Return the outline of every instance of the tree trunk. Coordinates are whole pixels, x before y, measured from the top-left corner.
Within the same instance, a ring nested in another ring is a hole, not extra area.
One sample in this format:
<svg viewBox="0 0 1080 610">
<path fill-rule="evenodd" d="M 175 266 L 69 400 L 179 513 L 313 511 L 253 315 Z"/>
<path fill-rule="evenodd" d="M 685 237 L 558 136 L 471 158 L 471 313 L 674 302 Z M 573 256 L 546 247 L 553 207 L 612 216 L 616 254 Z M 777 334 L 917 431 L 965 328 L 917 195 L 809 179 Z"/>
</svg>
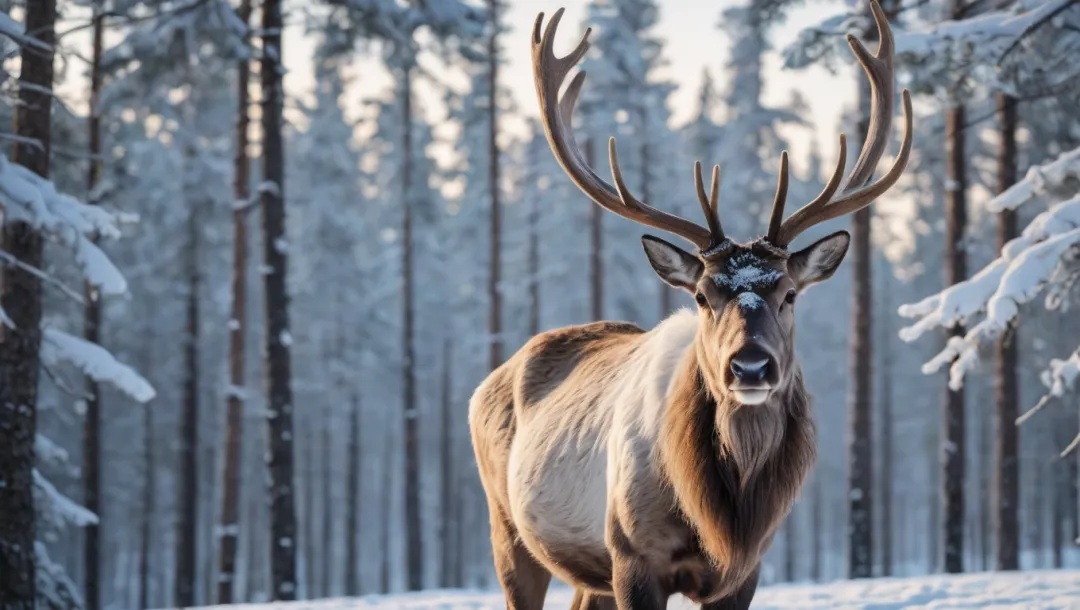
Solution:
<svg viewBox="0 0 1080 610">
<path fill-rule="evenodd" d="M 188 285 L 185 314 L 184 363 L 179 448 L 178 504 L 176 542 L 175 604 L 181 608 L 195 606 L 195 600 L 198 488 L 199 475 L 197 450 L 199 423 L 199 311 L 200 289 L 199 257 L 201 220 L 198 208 L 202 202 L 191 202 L 187 222 L 188 242 L 184 252 L 184 270 Z M 193 159 L 194 153 L 190 149 L 184 153 L 187 161 Z"/>
<path fill-rule="evenodd" d="M 490 212 L 490 231 L 489 244 L 490 250 L 489 291 L 489 337 L 490 341 L 489 370 L 497 368 L 502 363 L 501 313 L 502 303 L 500 283 L 501 279 L 501 220 L 500 197 L 500 157 L 498 143 L 498 110 L 497 99 L 499 50 L 498 45 L 498 18 L 499 0 L 487 0 L 488 15 L 490 31 L 487 43 L 488 67 L 488 144 Z"/>
<path fill-rule="evenodd" d="M 963 571 L 963 556 L 965 509 L 964 504 L 965 448 L 964 393 L 962 389 L 955 391 L 946 388 L 942 448 L 942 471 L 943 527 L 942 534 L 943 568 L 946 573 L 959 573 Z M 945 246 L 945 284 L 951 286 L 966 278 L 966 257 L 963 241 L 966 219 L 966 184 L 964 134 L 965 111 L 961 104 L 947 110 L 946 121 L 946 182 L 947 186 Z M 948 333 L 953 336 L 962 336 L 965 330 L 957 325 Z"/>
<path fill-rule="evenodd" d="M 1018 523 L 1019 489 L 1018 429 L 1015 422 L 1018 415 L 1017 340 L 1015 324 L 1001 338 L 996 346 L 995 375 L 994 383 L 996 440 L 994 450 L 995 468 L 994 528 L 997 541 L 995 566 L 997 570 L 1019 570 L 1019 527 Z M 1001 138 L 998 159 L 998 193 L 1002 192 L 1015 183 L 1017 172 L 1017 148 L 1016 144 L 1017 108 L 1016 98 L 1001 93 L 997 94 L 997 112 Z M 1017 236 L 1017 220 L 1015 210 L 1005 210 L 998 214 L 997 243 L 999 251 L 1009 241 Z"/>
<path fill-rule="evenodd" d="M 598 205 L 590 203 L 590 218 L 591 240 L 590 265 L 590 296 L 591 318 L 594 322 L 603 319 L 604 280 L 603 275 L 603 210 Z M 586 161 L 590 167 L 595 167 L 594 161 L 595 155 L 593 138 L 589 137 L 585 143 L 585 149 Z"/>
<path fill-rule="evenodd" d="M 402 77 L 403 131 L 402 154 L 403 162 L 402 180 L 403 214 L 403 300 L 404 304 L 403 321 L 404 371 L 403 390 L 405 449 L 405 509 L 407 582 L 408 590 L 417 591 L 423 589 L 423 550 L 420 496 L 419 447 L 419 416 L 415 393 L 414 297 L 413 240 L 413 164 L 412 139 L 411 66 L 403 69 Z"/>
<path fill-rule="evenodd" d="M 333 581 L 332 577 L 333 567 L 336 563 L 333 553 L 333 496 L 332 491 L 333 485 L 331 468 L 332 462 L 331 450 L 333 439 L 331 427 L 332 417 L 332 410 L 328 407 L 321 423 L 322 431 L 321 435 L 322 455 L 321 471 L 323 476 L 322 487 L 322 515 L 320 524 L 322 536 L 320 554 L 322 560 L 321 571 L 320 593 L 322 597 L 331 597 Z M 341 395 L 335 392 L 335 398 Z"/>
<path fill-rule="evenodd" d="M 354 392 L 351 399 L 347 460 L 346 533 L 346 595 L 353 597 L 359 595 L 360 590 L 359 577 L 359 565 L 357 556 L 359 511 L 359 497 L 362 456 L 360 452 L 360 400 Z"/>
<path fill-rule="evenodd" d="M 796 578 L 797 544 L 797 524 L 795 520 L 795 514 L 794 510 L 787 518 L 784 527 L 784 547 L 783 564 L 784 582 L 794 582 Z"/>
<path fill-rule="evenodd" d="M 891 277 L 886 273 L 882 279 L 882 298 L 885 314 L 880 323 L 883 330 L 880 348 L 881 358 L 881 405 L 880 449 L 881 455 L 881 517 L 881 576 L 887 577 L 893 575 L 893 482 L 894 478 L 893 467 L 892 361 L 892 350 L 891 341 L 894 333 L 889 312 L 893 307 L 891 300 Z"/>
<path fill-rule="evenodd" d="M 250 59 L 244 58 L 238 63 L 237 78 L 237 112 L 234 159 L 233 265 L 231 315 L 228 326 L 229 334 L 229 385 L 227 389 L 225 446 L 219 555 L 219 567 L 217 603 L 223 605 L 233 604 L 239 530 L 239 502 L 242 467 L 242 448 L 245 395 L 245 342 L 247 295 L 247 220 L 249 189 L 249 159 L 247 153 L 249 117 L 248 108 L 249 101 Z M 239 19 L 247 26 L 251 15 L 251 0 L 241 0 L 238 12 Z"/>
<path fill-rule="evenodd" d="M 143 481 L 142 511 L 140 529 L 139 586 L 139 595 L 138 606 L 139 610 L 145 610 L 151 607 L 149 599 L 150 565 L 151 542 L 154 530 L 153 523 L 156 511 L 155 486 L 156 482 L 153 423 L 153 407 L 146 405 L 143 409 L 144 435 L 144 449 L 145 469 Z"/>
<path fill-rule="evenodd" d="M 533 336 L 539 333 L 540 329 L 541 306 L 540 295 L 540 255 L 539 251 L 540 231 L 539 223 L 540 197 L 534 193 L 529 204 L 529 234 L 528 257 L 529 297 L 530 304 L 529 327 L 529 335 Z"/>
<path fill-rule="evenodd" d="M 390 532 L 392 524 L 392 513 L 393 479 L 389 465 L 393 463 L 392 457 L 394 445 L 388 440 L 384 444 L 384 463 L 388 466 L 383 469 L 382 510 L 379 546 L 382 550 L 380 573 L 380 586 L 383 593 L 391 593 L 392 554 L 390 547 Z"/>
<path fill-rule="evenodd" d="M 451 362 L 452 352 L 450 339 L 444 340 L 442 360 L 441 417 L 440 501 L 441 519 L 440 529 L 441 567 L 440 587 L 449 588 L 461 585 L 454 581 L 459 546 L 454 538 L 456 521 L 458 517 L 453 496 L 461 491 L 454 489 L 453 480 L 455 472 L 455 450 L 453 441 L 455 425 L 452 410 L 452 377 Z"/>
<path fill-rule="evenodd" d="M 290 336 L 288 309 L 289 301 L 286 278 L 288 245 L 285 238 L 284 154 L 282 136 L 282 24 L 281 0 L 264 0 L 262 25 L 263 49 L 260 73 L 262 89 L 263 178 L 271 187 L 262 189 L 264 269 L 265 297 L 265 345 L 269 434 L 268 465 L 270 471 L 272 600 L 290 601 L 296 598 L 296 521 L 293 482 L 293 397 L 291 385 Z"/>
<path fill-rule="evenodd" d="M 822 543 L 824 523 L 822 515 L 823 509 L 823 495 L 821 477 L 816 475 L 813 486 L 812 509 L 811 543 L 812 547 L 810 559 L 810 579 L 814 582 L 820 582 L 822 577 L 822 565 L 823 548 Z"/>
<path fill-rule="evenodd" d="M 20 268 L 8 265 L 0 268 L 0 307 L 14 323 L 13 329 L 0 325 L 0 428 L 3 438 L 0 450 L 0 504 L 0 604 L 7 610 L 33 610 L 36 606 L 36 581 L 34 560 L 35 526 L 32 474 L 35 459 L 34 448 L 41 333 L 42 293 L 40 279 Z M 19 88 L 20 104 L 15 107 L 15 131 L 18 136 L 38 141 L 42 148 L 29 143 L 15 143 L 12 161 L 43 177 L 48 177 L 51 146 L 51 117 L 56 8 L 55 0 L 40 0 L 28 4 L 25 10 L 25 29 L 48 47 L 44 50 L 28 45 L 24 45 L 19 83 L 29 85 Z M 40 269 L 42 261 L 42 237 L 32 225 L 18 220 L 5 219 L 0 246 L 23 263 Z"/>
<path fill-rule="evenodd" d="M 84 507 L 100 517 L 100 432 L 102 420 L 100 410 L 100 390 L 97 382 L 91 376 L 85 376 L 85 422 L 83 434 L 83 453 L 82 474 L 84 482 Z M 98 6 L 94 6 L 92 20 L 91 82 L 89 100 L 90 109 L 88 117 L 89 165 L 87 184 L 87 204 L 97 204 L 93 192 L 99 180 L 102 167 L 100 159 L 101 149 L 101 131 L 99 111 L 97 107 L 101 84 L 101 63 L 104 18 Z M 99 588 L 100 578 L 99 525 L 91 524 L 84 527 L 84 598 L 85 610 L 98 610 L 100 603 Z M 84 286 L 85 304 L 84 338 L 96 344 L 100 343 L 101 308 L 97 290 L 87 282 Z"/>
<path fill-rule="evenodd" d="M 872 576 L 873 562 L 873 524 L 872 501 L 873 494 L 872 409 L 872 323 L 871 214 L 869 206 L 853 214 L 851 230 L 851 260 L 853 293 L 849 350 L 850 382 L 848 400 L 848 466 L 849 470 L 848 491 L 849 512 L 848 537 L 848 578 L 868 578 Z M 868 82 L 860 76 L 860 133 L 866 134 L 869 126 L 870 91 Z"/>
<path fill-rule="evenodd" d="M 244 59 L 238 63 L 236 139 L 234 157 L 233 267 L 231 313 L 229 324 L 229 385 L 227 389 L 225 445 L 219 554 L 219 567 L 217 604 L 233 604 L 239 528 L 239 501 L 242 466 L 242 447 L 245 394 L 245 365 L 247 235 L 246 218 L 249 193 L 249 161 L 247 153 L 249 116 L 248 112 L 250 67 L 249 59 Z M 247 27 L 251 12 L 251 0 L 242 0 L 237 15 Z"/>
</svg>

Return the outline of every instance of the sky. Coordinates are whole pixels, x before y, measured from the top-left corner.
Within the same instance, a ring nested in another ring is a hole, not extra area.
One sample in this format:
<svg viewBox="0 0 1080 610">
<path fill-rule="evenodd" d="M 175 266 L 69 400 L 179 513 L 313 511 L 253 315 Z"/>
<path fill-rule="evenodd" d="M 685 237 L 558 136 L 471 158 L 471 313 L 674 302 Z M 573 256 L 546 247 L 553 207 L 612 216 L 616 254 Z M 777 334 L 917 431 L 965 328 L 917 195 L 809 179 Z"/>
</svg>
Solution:
<svg viewBox="0 0 1080 610">
<path fill-rule="evenodd" d="M 807 0 L 803 6 L 790 10 L 787 22 L 773 29 L 773 51 L 766 61 L 766 103 L 779 105 L 789 101 L 791 90 L 798 90 L 810 105 L 808 128 L 793 128 L 786 134 L 793 147 L 790 152 L 796 171 L 815 144 L 826 161 L 835 157 L 842 109 L 853 104 L 856 87 L 854 61 L 848 62 L 842 72 L 832 75 L 820 67 L 797 70 L 783 70 L 779 51 L 796 38 L 800 30 L 844 10 L 844 0 Z M 686 122 L 692 115 L 695 97 L 704 68 L 708 68 L 722 88 L 726 78 L 723 69 L 730 43 L 718 27 L 722 11 L 729 6 L 743 4 L 736 0 L 705 2 L 701 0 L 659 0 L 660 22 L 655 32 L 665 42 L 663 55 L 668 65 L 657 74 L 676 82 L 679 87 L 669 100 L 674 126 Z M 586 1 L 582 0 L 506 0 L 508 9 L 504 19 L 510 30 L 501 41 L 508 62 L 501 75 L 504 85 L 512 91 L 519 114 L 529 117 L 538 116 L 529 55 L 529 37 L 537 12 L 549 15 L 562 6 L 566 10 L 555 53 L 562 55 L 574 47 L 583 31 Z M 313 86 L 311 55 L 316 42 L 297 24 L 287 29 L 285 43 L 286 91 L 306 100 Z M 345 110 L 355 110 L 360 98 L 385 92 L 391 84 L 388 75 L 373 62 L 358 64 L 354 71 L 357 77 Z M 437 122 L 441 114 L 441 105 L 433 94 L 420 91 L 429 118 Z M 510 121 L 506 128 L 511 131 L 519 129 L 520 123 Z"/>
<path fill-rule="evenodd" d="M 765 60 L 765 104 L 781 105 L 789 100 L 791 91 L 798 90 L 810 106 L 806 127 L 785 128 L 794 168 L 797 172 L 814 145 L 826 161 L 835 157 L 842 112 L 853 104 L 857 83 L 854 60 L 848 61 L 837 75 L 816 66 L 801 70 L 784 70 L 779 52 L 805 28 L 844 10 L 845 0 L 805 0 L 803 5 L 789 11 L 787 21 L 771 31 L 774 50 Z M 686 122 L 691 116 L 704 67 L 709 69 L 722 92 L 727 76 L 723 70 L 730 42 L 718 26 L 724 8 L 743 3 L 738 0 L 707 2 L 700 0 L 658 0 L 660 19 L 654 33 L 664 41 L 663 56 L 668 64 L 656 74 L 679 85 L 669 100 L 673 127 Z M 511 90 L 520 117 L 538 116 L 529 57 L 529 36 L 538 11 L 549 15 L 562 6 L 567 9 L 555 48 L 560 56 L 575 46 L 584 27 L 586 0 L 505 0 L 508 8 L 505 20 L 510 29 L 502 41 L 507 63 L 501 74 L 504 85 Z M 310 103 L 314 84 L 312 56 L 316 40 L 304 31 L 300 0 L 287 1 L 286 30 L 284 35 L 285 85 L 287 97 Z M 343 101 L 347 116 L 359 116 L 363 98 L 384 95 L 393 83 L 376 58 L 358 57 L 350 73 L 354 80 Z M 60 88 L 62 97 L 75 108 L 86 107 L 85 77 L 81 69 L 69 70 Z M 437 126 L 444 114 L 440 97 L 422 84 L 417 88 L 420 106 Z M 80 8 L 70 11 L 60 29 L 86 22 L 87 17 Z M 84 29 L 67 40 L 74 45 L 89 48 L 89 31 Z M 516 117 L 506 121 L 504 128 L 512 134 L 523 132 L 523 122 Z M 449 85 L 461 88 L 464 81 L 448 75 Z M 302 120 L 293 105 L 291 118 Z"/>
</svg>

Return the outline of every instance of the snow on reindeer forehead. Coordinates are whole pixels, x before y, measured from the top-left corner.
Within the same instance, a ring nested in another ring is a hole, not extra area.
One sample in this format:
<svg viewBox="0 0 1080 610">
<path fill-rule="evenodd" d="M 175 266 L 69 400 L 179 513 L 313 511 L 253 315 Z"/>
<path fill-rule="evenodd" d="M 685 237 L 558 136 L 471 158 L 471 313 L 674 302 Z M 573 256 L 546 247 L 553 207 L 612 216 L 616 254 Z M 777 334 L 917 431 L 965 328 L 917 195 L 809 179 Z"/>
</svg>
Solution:
<svg viewBox="0 0 1080 610">
<path fill-rule="evenodd" d="M 759 239 L 745 245 L 740 245 L 726 239 L 720 244 L 700 253 L 701 258 L 706 261 L 709 276 L 720 289 L 731 294 L 768 289 L 775 285 L 784 275 L 782 269 L 788 257 L 787 251 L 776 247 L 763 239 Z"/>
</svg>

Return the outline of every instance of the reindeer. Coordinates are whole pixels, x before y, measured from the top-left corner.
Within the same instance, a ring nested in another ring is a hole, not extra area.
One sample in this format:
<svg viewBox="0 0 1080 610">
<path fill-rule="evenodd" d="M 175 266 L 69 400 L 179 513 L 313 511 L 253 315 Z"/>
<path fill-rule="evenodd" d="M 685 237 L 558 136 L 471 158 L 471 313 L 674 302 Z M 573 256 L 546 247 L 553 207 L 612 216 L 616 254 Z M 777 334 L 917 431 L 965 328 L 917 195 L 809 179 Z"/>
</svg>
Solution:
<svg viewBox="0 0 1080 610">
<path fill-rule="evenodd" d="M 598 322 L 539 333 L 481 383 L 470 400 L 469 419 L 475 455 L 488 502 L 495 567 L 510 609 L 540 610 L 552 574 L 575 587 L 574 609 L 611 608 L 642 610 L 666 607 L 668 597 L 679 592 L 708 609 L 747 609 L 755 593 L 761 559 L 796 498 L 815 457 L 815 431 L 808 396 L 794 351 L 794 304 L 801 291 L 832 276 L 847 252 L 850 236 L 840 230 L 798 251 L 787 250 L 793 239 L 814 225 L 864 208 L 896 183 L 907 162 L 912 142 L 912 115 L 909 91 L 903 90 L 904 134 L 901 149 L 890 170 L 874 183 L 866 184 L 886 148 L 893 105 L 893 43 L 887 19 L 876 0 L 870 0 L 880 43 L 874 56 L 853 36 L 847 41 L 871 83 L 871 118 L 865 145 L 842 189 L 847 143 L 841 134 L 837 167 L 820 195 L 784 220 L 788 162 L 783 152 L 767 235 L 741 245 L 724 234 L 718 212 L 719 167 L 713 168 L 710 194 L 706 194 L 699 162 L 694 168 L 697 195 L 707 221 L 705 227 L 652 207 L 629 192 L 620 170 L 614 137 L 608 143 L 614 187 L 588 167 L 571 131 L 571 115 L 586 74 L 578 72 L 559 99 L 559 86 L 588 49 L 588 32 L 568 57 L 555 57 L 552 44 L 563 10 L 557 11 L 541 35 L 542 12 L 532 34 L 532 57 L 536 88 L 548 142 L 565 172 L 596 204 L 627 219 L 686 238 L 698 250 L 694 254 L 650 235 L 641 238 L 649 263 L 664 282 L 692 293 L 698 312 L 678 311 L 648 332 L 628 323 Z"/>
</svg>

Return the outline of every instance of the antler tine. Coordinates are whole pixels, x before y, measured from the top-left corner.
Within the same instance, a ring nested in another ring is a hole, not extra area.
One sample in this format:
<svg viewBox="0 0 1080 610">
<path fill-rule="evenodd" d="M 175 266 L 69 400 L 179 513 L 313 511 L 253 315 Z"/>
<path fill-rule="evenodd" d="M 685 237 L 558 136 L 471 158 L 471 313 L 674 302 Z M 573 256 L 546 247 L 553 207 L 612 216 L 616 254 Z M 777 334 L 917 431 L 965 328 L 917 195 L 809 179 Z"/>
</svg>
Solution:
<svg viewBox="0 0 1080 610">
<path fill-rule="evenodd" d="M 875 54 L 871 55 L 859 40 L 849 35 L 848 41 L 853 53 L 865 72 L 870 83 L 871 103 L 869 124 L 864 146 L 838 197 L 834 198 L 846 160 L 846 140 L 841 134 L 839 163 L 831 179 L 819 196 L 783 222 L 773 241 L 774 245 L 785 247 L 801 233 L 814 225 L 861 209 L 883 194 L 897 182 L 907 164 L 913 137 L 912 115 L 910 94 L 906 89 L 901 93 L 904 116 L 904 133 L 900 151 L 889 171 L 877 181 L 865 185 L 884 153 L 891 128 L 892 108 L 894 102 L 893 39 L 887 17 L 877 0 L 868 0 L 878 29 L 879 44 Z"/>
<path fill-rule="evenodd" d="M 847 151 L 845 134 L 839 134 L 839 150 L 837 164 L 827 184 L 816 198 L 798 210 L 784 221 L 775 239 L 768 239 L 772 243 L 780 247 L 787 247 L 794 237 L 813 224 L 812 219 L 829 201 L 838 189 L 843 178 L 846 163 Z"/>
<path fill-rule="evenodd" d="M 553 50 L 554 40 L 564 9 L 558 9 L 542 32 L 543 13 L 539 14 L 534 25 L 531 46 L 535 85 L 546 136 L 556 158 L 572 181 L 595 202 L 606 209 L 636 222 L 681 236 L 704 250 L 712 243 L 712 231 L 680 217 L 658 210 L 635 198 L 626 187 L 619 167 L 614 138 L 609 141 L 609 154 L 615 187 L 602 179 L 589 166 L 575 140 L 571 125 L 573 111 L 585 78 L 585 72 L 579 72 L 571 81 L 560 100 L 559 89 L 570 71 L 589 49 L 588 39 L 591 29 L 587 31 L 575 49 L 563 58 L 556 57 Z"/>
<path fill-rule="evenodd" d="M 700 161 L 695 161 L 694 174 L 697 193 L 702 210 L 706 218 L 714 245 L 724 241 L 725 237 L 719 217 L 718 208 L 720 169 L 718 165 L 713 168 L 710 192 L 706 195 L 702 174 Z"/>
<path fill-rule="evenodd" d="M 781 229 L 788 188 L 789 175 L 788 166 L 788 155 L 787 151 L 782 151 L 778 176 L 778 181 L 772 209 L 768 231 L 766 239 L 769 243 L 774 243 Z"/>
</svg>

